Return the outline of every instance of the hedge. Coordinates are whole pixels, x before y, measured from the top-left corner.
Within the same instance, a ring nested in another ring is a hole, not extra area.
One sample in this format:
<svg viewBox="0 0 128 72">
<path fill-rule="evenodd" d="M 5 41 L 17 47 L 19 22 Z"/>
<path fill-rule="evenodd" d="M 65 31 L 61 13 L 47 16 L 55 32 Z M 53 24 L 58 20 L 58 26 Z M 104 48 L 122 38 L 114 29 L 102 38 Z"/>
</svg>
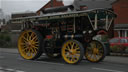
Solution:
<svg viewBox="0 0 128 72">
<path fill-rule="evenodd" d="M 1 32 L 0 35 L 0 47 L 8 47 L 10 43 L 11 39 L 11 38 L 8 32 Z"/>
</svg>

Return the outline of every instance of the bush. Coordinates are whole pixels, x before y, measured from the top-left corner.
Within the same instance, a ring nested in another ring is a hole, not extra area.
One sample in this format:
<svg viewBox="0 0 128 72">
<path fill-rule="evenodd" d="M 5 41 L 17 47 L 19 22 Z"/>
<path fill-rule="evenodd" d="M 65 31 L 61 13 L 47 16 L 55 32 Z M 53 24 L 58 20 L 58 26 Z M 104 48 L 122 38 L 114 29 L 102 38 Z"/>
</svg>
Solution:
<svg viewBox="0 0 128 72">
<path fill-rule="evenodd" d="M 9 46 L 9 43 L 11 40 L 10 36 L 8 32 L 3 32 L 1 33 L 0 34 L 0 47 L 5 47 Z"/>
<path fill-rule="evenodd" d="M 125 50 L 125 53 L 128 53 L 128 46 Z"/>
<path fill-rule="evenodd" d="M 111 52 L 118 53 L 124 53 L 126 48 L 127 47 L 120 45 L 117 45 L 109 47 L 111 48 Z"/>
</svg>

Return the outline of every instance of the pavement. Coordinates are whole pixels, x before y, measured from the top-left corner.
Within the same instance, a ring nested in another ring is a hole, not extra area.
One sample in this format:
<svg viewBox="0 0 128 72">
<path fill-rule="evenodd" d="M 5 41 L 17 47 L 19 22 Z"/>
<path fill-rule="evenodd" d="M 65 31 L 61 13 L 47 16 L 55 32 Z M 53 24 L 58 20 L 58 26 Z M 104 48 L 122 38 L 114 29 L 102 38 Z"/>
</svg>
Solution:
<svg viewBox="0 0 128 72">
<path fill-rule="evenodd" d="M 0 48 L 0 52 L 4 52 L 11 53 L 18 53 L 18 49 L 16 48 Z"/>
<path fill-rule="evenodd" d="M 104 60 L 106 62 L 117 63 L 124 64 L 128 64 L 128 57 L 115 56 L 106 56 Z M 0 48 L 0 52 L 15 53 L 19 53 L 17 48 Z"/>
</svg>

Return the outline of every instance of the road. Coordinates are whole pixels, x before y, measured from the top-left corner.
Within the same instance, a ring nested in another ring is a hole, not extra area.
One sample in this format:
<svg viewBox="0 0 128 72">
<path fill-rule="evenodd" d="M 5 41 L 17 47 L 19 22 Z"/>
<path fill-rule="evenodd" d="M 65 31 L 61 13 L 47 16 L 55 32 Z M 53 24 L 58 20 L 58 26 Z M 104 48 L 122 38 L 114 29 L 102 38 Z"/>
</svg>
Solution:
<svg viewBox="0 0 128 72">
<path fill-rule="evenodd" d="M 22 59 L 20 55 L 17 53 L 1 52 L 0 53 L 0 72 L 128 72 L 128 64 L 119 63 L 115 62 L 104 61 L 99 63 L 91 63 L 85 60 L 81 60 L 83 61 L 79 64 L 77 65 L 70 65 L 65 63 L 61 58 L 59 59 L 51 59 L 43 55 L 37 60 L 36 61 L 26 60 Z"/>
</svg>

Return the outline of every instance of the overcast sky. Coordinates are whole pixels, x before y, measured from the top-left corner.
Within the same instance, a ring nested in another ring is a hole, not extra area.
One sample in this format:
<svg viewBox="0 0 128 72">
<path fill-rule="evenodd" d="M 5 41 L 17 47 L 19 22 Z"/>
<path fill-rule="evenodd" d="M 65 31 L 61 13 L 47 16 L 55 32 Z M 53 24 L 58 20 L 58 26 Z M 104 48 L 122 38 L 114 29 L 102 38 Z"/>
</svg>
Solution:
<svg viewBox="0 0 128 72">
<path fill-rule="evenodd" d="M 5 14 L 9 14 L 19 12 L 32 11 L 37 11 L 39 9 L 49 1 L 50 0 L 0 0 L 1 2 L 0 1 L 1 7 L 3 10 Z"/>
<path fill-rule="evenodd" d="M 1 7 L 1 0 L 0 1 L 0 9 Z"/>
<path fill-rule="evenodd" d="M 51 0 L 0 0 L 0 8 L 2 8 L 4 13 L 7 14 L 16 13 L 20 13 L 18 12 L 22 13 L 21 12 L 31 11 L 36 12 L 38 10 L 47 3 L 49 3 L 47 2 Z M 69 5 L 73 3 L 74 0 L 63 0 L 63 2 L 65 5 Z M 99 1 L 105 1 L 103 0 L 96 0 Z M 91 1 L 89 0 L 83 0 L 86 1 Z M 103 5 L 102 3 L 101 5 Z"/>
<path fill-rule="evenodd" d="M 0 8 L 2 8 L 4 13 L 7 14 L 15 13 L 19 12 L 32 11 L 37 11 L 39 9 L 49 1 L 51 0 L 0 0 Z M 72 3 L 73 0 L 63 0 L 66 5 L 67 3 L 67 5 Z"/>
</svg>

